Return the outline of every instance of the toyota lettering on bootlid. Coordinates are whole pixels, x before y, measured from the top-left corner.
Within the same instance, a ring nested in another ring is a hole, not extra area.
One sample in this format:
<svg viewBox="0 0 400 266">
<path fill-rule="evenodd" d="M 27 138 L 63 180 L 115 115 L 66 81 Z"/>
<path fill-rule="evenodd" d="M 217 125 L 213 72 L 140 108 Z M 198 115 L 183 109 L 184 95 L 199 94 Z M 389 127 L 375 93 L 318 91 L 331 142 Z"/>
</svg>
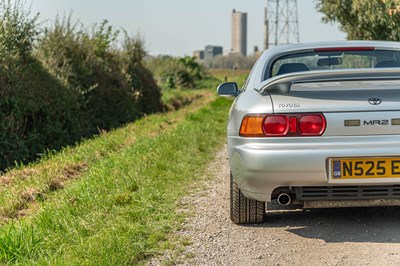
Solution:
<svg viewBox="0 0 400 266">
<path fill-rule="evenodd" d="M 278 107 L 281 108 L 299 108 L 302 106 L 298 103 L 288 103 L 286 104 L 278 104 Z"/>
</svg>

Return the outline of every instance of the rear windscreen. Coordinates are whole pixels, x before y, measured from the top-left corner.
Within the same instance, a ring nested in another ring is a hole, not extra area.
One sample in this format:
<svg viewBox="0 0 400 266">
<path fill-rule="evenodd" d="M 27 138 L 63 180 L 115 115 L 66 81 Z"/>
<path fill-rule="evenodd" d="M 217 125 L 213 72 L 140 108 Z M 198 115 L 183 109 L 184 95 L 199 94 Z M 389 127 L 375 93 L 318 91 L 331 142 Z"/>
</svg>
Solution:
<svg viewBox="0 0 400 266">
<path fill-rule="evenodd" d="M 398 51 L 370 50 L 362 51 L 332 51 L 312 52 L 300 53 L 284 56 L 274 61 L 266 77 L 274 77 L 280 75 L 303 71 L 329 70 L 332 69 L 349 69 L 372 68 L 400 67 L 400 52 Z"/>
</svg>

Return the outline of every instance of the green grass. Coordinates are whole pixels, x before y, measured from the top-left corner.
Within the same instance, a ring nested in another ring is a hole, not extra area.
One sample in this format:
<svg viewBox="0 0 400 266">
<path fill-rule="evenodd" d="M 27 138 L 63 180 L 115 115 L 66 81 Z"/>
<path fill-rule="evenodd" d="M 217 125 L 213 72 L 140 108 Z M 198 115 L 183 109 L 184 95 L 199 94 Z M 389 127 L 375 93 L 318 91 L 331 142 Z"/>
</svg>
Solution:
<svg viewBox="0 0 400 266">
<path fill-rule="evenodd" d="M 210 89 L 214 92 L 216 92 L 216 90 L 219 84 L 223 82 L 223 79 L 218 78 L 215 76 L 209 73 L 207 76 L 200 80 L 195 82 L 195 87 L 201 89 Z"/>
<path fill-rule="evenodd" d="M 0 201 L 3 207 L 0 215 L 4 223 L 0 230 L 0 261 L 4 263 L 28 265 L 133 265 L 146 263 L 150 258 L 175 247 L 174 241 L 169 239 L 171 233 L 179 227 L 185 216 L 177 212 L 179 199 L 191 191 L 187 190 L 202 176 L 206 167 L 225 140 L 225 131 L 227 116 L 231 101 L 223 98 L 214 99 L 209 96 L 202 98 L 191 105 L 176 112 L 149 116 L 125 127 L 87 141 L 75 148 L 68 148 L 57 154 L 48 156 L 36 165 L 15 170 L 1 177 Z"/>
<path fill-rule="evenodd" d="M 215 93 L 217 88 L 219 84 L 223 82 L 223 80 L 217 78 L 212 75 L 209 75 L 200 80 L 195 81 L 195 89 L 163 89 L 162 96 L 161 100 L 167 111 L 176 110 L 193 102 L 211 93 Z"/>
</svg>

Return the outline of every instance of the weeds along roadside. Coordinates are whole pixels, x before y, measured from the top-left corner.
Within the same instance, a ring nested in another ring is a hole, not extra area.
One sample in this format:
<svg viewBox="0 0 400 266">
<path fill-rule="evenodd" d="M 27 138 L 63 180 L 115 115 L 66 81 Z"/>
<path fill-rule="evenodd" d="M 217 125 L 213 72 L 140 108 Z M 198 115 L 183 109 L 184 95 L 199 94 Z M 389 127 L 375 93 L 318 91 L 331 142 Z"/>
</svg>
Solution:
<svg viewBox="0 0 400 266">
<path fill-rule="evenodd" d="M 84 143 L 78 147 L 64 150 L 61 154 L 52 156 L 38 165 L 10 175 L 9 185 L 2 188 L 1 202 L 7 202 L 15 191 L 28 191 L 32 184 L 49 184 L 50 169 L 55 169 L 60 173 L 65 173 L 68 165 L 80 165 L 75 171 L 78 176 L 73 180 L 66 181 L 67 185 L 57 190 L 39 195 L 30 202 L 24 214 L 18 219 L 6 220 L 0 230 L 0 255 L 3 262 L 51 264 L 63 264 L 120 265 L 141 263 L 172 245 L 167 238 L 168 234 L 179 225 L 183 215 L 175 213 L 177 199 L 189 192 L 185 189 L 195 180 L 199 178 L 207 165 L 225 140 L 226 119 L 231 101 L 220 98 L 210 101 L 210 97 L 205 97 L 195 103 L 172 114 L 152 115 L 122 129 L 116 130 Z M 19 176 L 18 182 L 11 181 Z M 27 171 L 30 176 L 23 176 Z"/>
</svg>

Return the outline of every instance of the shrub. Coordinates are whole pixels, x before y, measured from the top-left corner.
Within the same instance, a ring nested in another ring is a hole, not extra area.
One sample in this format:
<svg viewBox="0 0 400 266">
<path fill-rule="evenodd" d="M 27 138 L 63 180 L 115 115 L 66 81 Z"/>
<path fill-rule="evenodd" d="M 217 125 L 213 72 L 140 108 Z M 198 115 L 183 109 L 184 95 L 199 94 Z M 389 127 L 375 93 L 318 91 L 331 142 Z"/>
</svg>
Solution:
<svg viewBox="0 0 400 266">
<path fill-rule="evenodd" d="M 64 83 L 70 90 L 78 92 L 80 96 L 82 129 L 85 136 L 90 135 L 101 129 L 109 129 L 133 120 L 146 113 L 156 112 L 161 109 L 159 89 L 143 67 L 141 61 L 145 52 L 140 41 L 131 40 L 133 47 L 131 52 L 126 40 L 123 47 L 128 50 L 121 52 L 113 47 L 118 34 L 106 21 L 96 27 L 89 33 L 76 23 L 71 23 L 71 17 L 57 20 L 53 28 L 47 29 L 43 40 L 39 43 L 37 55 L 49 71 Z M 135 50 L 141 49 L 141 53 L 136 53 Z M 128 59 L 121 56 L 128 55 Z"/>
<path fill-rule="evenodd" d="M 124 66 L 123 68 L 128 77 L 130 86 L 141 111 L 146 114 L 160 111 L 164 108 L 161 103 L 161 91 L 153 77 L 152 73 L 144 66 L 143 61 L 146 55 L 145 47 L 143 38 L 139 35 L 134 38 L 130 37 L 125 31 L 125 35 L 121 57 Z"/>
<path fill-rule="evenodd" d="M 60 83 L 48 74 L 38 61 L 32 58 L 27 59 L 15 59 L 7 61 L 7 67 L 12 66 L 12 71 L 3 64 L 0 65 L 1 88 L 0 109 L 0 135 L 2 140 L 0 143 L 0 165 L 1 169 L 11 165 L 16 161 L 29 162 L 47 149 L 58 149 L 65 145 L 74 143 L 80 137 L 78 119 L 74 114 L 79 110 L 73 94 L 64 89 Z"/>
<path fill-rule="evenodd" d="M 74 95 L 65 90 L 61 84 L 47 73 L 38 61 L 31 56 L 34 42 L 38 36 L 37 16 L 31 17 L 29 11 L 23 11 L 21 2 L 1 1 L 0 6 L 0 94 L 0 136 L 2 140 L 0 144 L 0 168 L 3 169 L 17 161 L 28 162 L 47 149 L 57 149 L 76 140 L 79 136 L 77 118 L 73 115 L 78 109 Z"/>
<path fill-rule="evenodd" d="M 38 27 L 37 25 L 38 15 L 32 17 L 29 10 L 24 9 L 24 2 L 17 0 L 14 1 L 10 0 L 1 0 L 0 3 L 0 52 L 1 58 L 17 56 L 24 58 L 29 57 L 30 53 L 32 50 L 34 41 L 35 41 L 38 35 Z"/>
<path fill-rule="evenodd" d="M 142 61 L 145 54 L 142 41 L 131 38 L 124 42 L 125 51 L 118 50 L 115 46 L 118 33 L 105 21 L 88 32 L 80 23 L 72 23 L 70 17 L 58 18 L 53 26 L 41 32 L 37 24 L 38 16 L 32 16 L 24 7 L 25 2 L 6 0 L 0 0 L 0 138 L 0 169 L 5 169 L 16 162 L 29 162 L 47 150 L 57 149 L 76 142 L 82 137 L 87 137 L 97 134 L 100 130 L 113 128 L 134 120 L 144 114 L 162 110 L 160 90 L 153 79 L 151 73 L 143 66 Z"/>
<path fill-rule="evenodd" d="M 182 88 L 193 88 L 195 84 L 195 81 L 201 80 L 204 75 L 204 70 L 193 58 L 189 57 L 178 58 L 167 56 L 158 56 L 160 57 L 151 58 L 146 64 L 152 72 L 160 85 L 162 87 L 165 89 Z"/>
</svg>

